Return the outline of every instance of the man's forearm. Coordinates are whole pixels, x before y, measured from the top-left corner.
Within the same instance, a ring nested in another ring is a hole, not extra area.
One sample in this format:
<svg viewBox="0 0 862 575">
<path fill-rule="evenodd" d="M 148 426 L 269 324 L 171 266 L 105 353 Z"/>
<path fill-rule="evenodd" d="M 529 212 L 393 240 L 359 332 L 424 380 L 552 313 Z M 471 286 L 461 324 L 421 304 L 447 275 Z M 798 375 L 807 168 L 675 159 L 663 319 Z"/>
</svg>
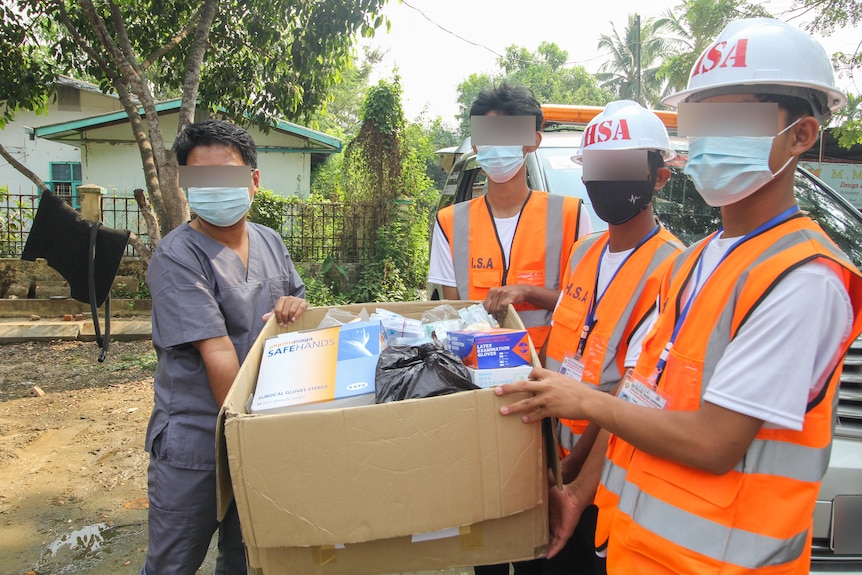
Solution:
<svg viewBox="0 0 862 575">
<path fill-rule="evenodd" d="M 226 335 L 222 337 L 198 341 L 193 343 L 200 353 L 206 369 L 210 386 L 217 405 L 222 406 L 239 369 L 240 365 L 236 351 L 230 339 Z"/>
<path fill-rule="evenodd" d="M 529 302 L 536 307 L 552 311 L 556 308 L 557 303 L 559 299 L 560 291 L 537 286 L 532 286 L 529 296 Z"/>
<path fill-rule="evenodd" d="M 563 483 L 570 483 L 580 472 L 582 467 L 592 451 L 597 437 L 602 429 L 595 422 L 590 422 L 571 451 L 568 456 L 564 458 L 561 464 Z"/>
</svg>

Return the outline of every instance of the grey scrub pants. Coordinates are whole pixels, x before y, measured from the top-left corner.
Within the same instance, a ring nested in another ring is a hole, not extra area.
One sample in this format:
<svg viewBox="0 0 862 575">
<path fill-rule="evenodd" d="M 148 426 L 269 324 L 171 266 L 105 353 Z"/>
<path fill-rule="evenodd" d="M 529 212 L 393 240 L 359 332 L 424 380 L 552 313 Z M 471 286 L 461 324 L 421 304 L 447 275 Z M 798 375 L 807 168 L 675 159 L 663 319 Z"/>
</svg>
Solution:
<svg viewBox="0 0 862 575">
<path fill-rule="evenodd" d="M 148 470 L 148 493 L 149 497 L 148 530 L 149 540 L 145 565 L 139 575 L 193 575 L 204 561 L 213 534 L 218 530 L 218 554 L 215 575 L 246 574 L 246 558 L 236 506 L 233 502 L 223 522 L 217 522 L 216 471 L 189 470 L 173 467 L 156 455 L 160 451 L 156 443 L 153 447 Z"/>
</svg>

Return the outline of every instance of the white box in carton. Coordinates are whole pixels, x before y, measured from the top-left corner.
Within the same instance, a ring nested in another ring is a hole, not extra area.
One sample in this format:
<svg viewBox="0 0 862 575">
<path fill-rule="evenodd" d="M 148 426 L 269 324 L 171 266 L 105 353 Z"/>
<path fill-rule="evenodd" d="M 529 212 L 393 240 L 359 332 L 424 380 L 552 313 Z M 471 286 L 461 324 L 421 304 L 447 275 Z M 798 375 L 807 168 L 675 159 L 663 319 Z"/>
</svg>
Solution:
<svg viewBox="0 0 862 575">
<path fill-rule="evenodd" d="M 526 380 L 533 369 L 533 365 L 522 366 L 482 369 L 478 369 L 467 367 L 469 373 L 474 384 L 484 389 L 522 380 Z"/>
<path fill-rule="evenodd" d="M 370 406 L 269 415 L 248 415 L 244 407 L 254 389 L 264 340 L 286 330 L 269 321 L 245 360 L 222 408 L 217 436 L 219 513 L 221 518 L 235 496 L 250 564 L 266 573 L 339 574 L 388 573 L 505 562 L 543 556 L 548 540 L 546 459 L 540 426 L 498 414 L 500 407 L 516 398 L 500 398 L 490 389 Z M 364 307 L 379 305 L 408 317 L 420 317 L 422 312 L 444 302 L 419 302 L 339 306 L 357 314 Z M 300 330 L 316 326 L 328 308 L 311 308 L 287 330 Z M 412 535 L 458 527 L 457 536 L 412 543 Z M 522 323 L 511 307 L 506 321 L 515 328 Z M 475 302 L 445 302 L 457 307 Z"/>
<path fill-rule="evenodd" d="M 326 328 L 284 333 L 265 340 L 256 388 L 250 409 L 253 414 L 270 414 L 312 409 L 326 409 L 328 403 L 335 401 L 330 408 L 374 404 L 374 383 L 377 360 L 384 345 L 380 322 L 376 321 L 357 322 Z"/>
</svg>

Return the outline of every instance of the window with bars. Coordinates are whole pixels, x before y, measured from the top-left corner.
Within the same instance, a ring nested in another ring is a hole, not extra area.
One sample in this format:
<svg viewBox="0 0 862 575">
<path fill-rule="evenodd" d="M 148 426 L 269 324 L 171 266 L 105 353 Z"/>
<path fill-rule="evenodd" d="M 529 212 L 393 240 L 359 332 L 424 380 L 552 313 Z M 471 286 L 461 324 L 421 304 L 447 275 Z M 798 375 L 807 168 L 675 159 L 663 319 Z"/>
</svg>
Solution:
<svg viewBox="0 0 862 575">
<path fill-rule="evenodd" d="M 80 202 L 77 190 L 77 186 L 82 183 L 81 162 L 51 162 L 50 167 L 51 179 L 50 184 L 52 191 L 67 202 L 77 210 L 80 206 Z"/>
</svg>

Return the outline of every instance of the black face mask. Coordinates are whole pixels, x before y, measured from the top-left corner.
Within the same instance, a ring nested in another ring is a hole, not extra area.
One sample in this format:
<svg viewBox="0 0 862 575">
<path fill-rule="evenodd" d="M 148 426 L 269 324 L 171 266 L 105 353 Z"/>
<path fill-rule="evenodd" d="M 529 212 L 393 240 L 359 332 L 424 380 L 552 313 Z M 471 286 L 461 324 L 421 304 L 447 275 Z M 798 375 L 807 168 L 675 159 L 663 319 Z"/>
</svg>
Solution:
<svg viewBox="0 0 862 575">
<path fill-rule="evenodd" d="M 618 225 L 627 222 L 649 206 L 653 196 L 654 188 L 654 181 L 652 176 L 649 181 L 598 181 L 584 182 L 593 207 L 599 218 L 611 225 Z"/>
</svg>

